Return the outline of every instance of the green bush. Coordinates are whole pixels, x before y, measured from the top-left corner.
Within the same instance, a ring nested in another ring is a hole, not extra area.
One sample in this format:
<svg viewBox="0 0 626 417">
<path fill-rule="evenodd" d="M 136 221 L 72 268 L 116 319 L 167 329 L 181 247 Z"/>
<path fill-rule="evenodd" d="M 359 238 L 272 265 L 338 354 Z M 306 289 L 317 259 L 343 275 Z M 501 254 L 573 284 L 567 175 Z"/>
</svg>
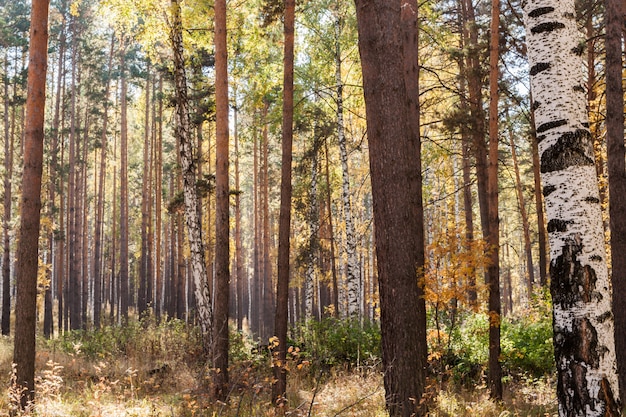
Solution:
<svg viewBox="0 0 626 417">
<path fill-rule="evenodd" d="M 298 337 L 292 340 L 292 344 L 300 348 L 304 357 L 308 357 L 315 364 L 325 367 L 331 367 L 339 365 L 357 366 L 361 364 L 378 360 L 381 355 L 381 334 L 377 323 L 365 322 L 362 326 L 358 320 L 353 320 L 330 318 L 326 318 L 320 321 L 309 321 L 300 325 L 295 331 Z"/>
<path fill-rule="evenodd" d="M 527 311 L 512 318 L 507 317 L 503 318 L 501 326 L 501 361 L 505 375 L 540 377 L 553 372 L 555 368 L 553 351 L 552 324 L 549 301 L 540 301 L 535 303 Z M 438 371 L 449 371 L 455 381 L 466 383 L 476 382 L 477 378 L 481 377 L 488 361 L 488 319 L 486 313 L 470 313 L 461 320 L 460 326 L 453 330 L 451 336 L 450 351 L 443 355 Z"/>
</svg>

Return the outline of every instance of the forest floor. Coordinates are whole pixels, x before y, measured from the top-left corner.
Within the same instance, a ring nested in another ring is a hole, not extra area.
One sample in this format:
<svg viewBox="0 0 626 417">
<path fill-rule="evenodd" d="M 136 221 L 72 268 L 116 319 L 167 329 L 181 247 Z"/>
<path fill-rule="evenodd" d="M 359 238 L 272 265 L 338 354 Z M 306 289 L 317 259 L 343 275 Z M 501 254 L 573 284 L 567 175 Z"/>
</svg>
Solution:
<svg viewBox="0 0 626 417">
<path fill-rule="evenodd" d="M 22 416 L 51 417 L 55 416 L 120 417 L 256 416 L 260 417 L 278 415 L 270 403 L 271 368 L 269 359 L 262 356 L 246 357 L 243 345 L 233 357 L 230 377 L 233 384 L 231 399 L 228 404 L 216 403 L 210 400 L 210 375 L 198 359 L 202 355 L 195 349 L 193 337 L 180 328 L 159 326 L 158 330 L 153 329 L 139 330 L 140 336 L 129 331 L 123 351 L 107 338 L 122 339 L 119 332 L 100 332 L 98 337 L 82 335 L 82 339 L 60 338 L 53 341 L 39 340 L 37 358 L 37 400 L 32 410 L 16 414 Z M 320 371 L 305 361 L 294 358 L 289 376 L 289 407 L 283 415 L 298 417 L 385 416 L 382 374 L 375 364 L 351 369 L 341 366 Z M 504 400 L 498 403 L 490 400 L 485 384 L 464 384 L 431 380 L 428 390 L 430 416 L 437 417 L 451 416 L 494 417 L 533 416 L 550 417 L 557 415 L 554 381 L 551 377 L 536 379 L 515 378 L 506 381 Z M 0 342 L 0 416 L 11 416 L 11 396 L 16 395 L 11 383 L 12 338 L 1 337 Z"/>
</svg>

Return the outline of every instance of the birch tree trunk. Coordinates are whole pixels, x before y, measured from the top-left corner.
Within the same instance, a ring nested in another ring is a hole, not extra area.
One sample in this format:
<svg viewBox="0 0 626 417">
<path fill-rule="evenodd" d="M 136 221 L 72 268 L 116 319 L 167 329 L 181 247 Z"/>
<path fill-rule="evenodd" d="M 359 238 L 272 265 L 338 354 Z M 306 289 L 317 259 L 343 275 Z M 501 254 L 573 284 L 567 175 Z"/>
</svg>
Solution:
<svg viewBox="0 0 626 417">
<path fill-rule="evenodd" d="M 335 74 L 336 90 L 337 112 L 337 131 L 342 171 L 342 194 L 343 210 L 346 232 L 346 250 L 347 260 L 346 269 L 347 301 L 348 307 L 347 316 L 351 318 L 356 318 L 359 314 L 359 294 L 360 272 L 359 264 L 357 254 L 357 243 L 351 204 L 350 181 L 348 165 L 348 158 L 344 124 L 343 91 L 341 51 L 340 46 L 341 22 L 338 10 L 334 25 L 335 33 Z"/>
<path fill-rule="evenodd" d="M 532 91 L 539 148 L 543 190 L 545 198 L 551 259 L 550 268 L 554 324 L 554 345 L 557 370 L 557 392 L 560 416 L 620 416 L 620 411 L 614 340 L 614 327 L 597 178 L 594 163 L 593 147 L 588 126 L 582 72 L 574 70 L 583 67 L 575 18 L 575 5 L 573 0 L 530 0 L 525 5 L 524 10 Z"/>
<path fill-rule="evenodd" d="M 178 150 L 181 162 L 185 208 L 184 215 L 186 223 L 191 256 L 190 260 L 192 277 L 195 283 L 195 292 L 197 307 L 197 312 L 205 349 L 210 349 L 212 345 L 212 334 L 213 316 L 207 279 L 207 272 L 204 254 L 201 225 L 198 211 L 195 169 L 194 162 L 192 144 L 189 131 L 189 118 L 186 79 L 183 54 L 182 23 L 180 5 L 178 0 L 171 0 L 171 6 L 172 18 L 170 40 L 174 56 L 174 73 L 176 102 L 175 121 L 175 133 L 180 145 Z M 178 276 L 179 282 L 185 277 Z"/>
</svg>

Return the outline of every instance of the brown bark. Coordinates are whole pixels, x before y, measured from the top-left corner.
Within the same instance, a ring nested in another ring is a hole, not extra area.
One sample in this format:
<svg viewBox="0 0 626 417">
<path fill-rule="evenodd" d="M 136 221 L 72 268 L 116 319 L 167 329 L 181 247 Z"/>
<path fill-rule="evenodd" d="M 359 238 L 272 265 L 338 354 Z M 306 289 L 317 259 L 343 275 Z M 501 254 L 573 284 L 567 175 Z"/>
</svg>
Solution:
<svg viewBox="0 0 626 417">
<path fill-rule="evenodd" d="M 624 95 L 622 80 L 623 65 L 622 54 L 622 35 L 624 6 L 621 0 L 605 0 L 606 16 L 606 36 L 605 40 L 606 58 L 606 96 L 607 156 L 609 183 L 609 208 L 611 239 L 611 281 L 613 289 L 613 311 L 615 322 L 615 340 L 620 392 L 625 392 L 626 388 L 626 232 L 626 177 L 624 131 Z"/>
<path fill-rule="evenodd" d="M 124 322 L 128 322 L 129 298 L 129 230 L 128 205 L 128 131 L 127 108 L 127 85 L 125 61 L 126 47 L 125 40 L 122 40 L 122 45 L 120 55 L 121 88 L 120 89 L 120 150 L 121 154 L 120 173 L 120 251 L 119 249 L 120 259 L 119 280 L 120 314 L 121 318 Z"/>
<path fill-rule="evenodd" d="M 108 65 L 108 71 L 106 85 L 104 95 L 104 105 L 101 140 L 100 155 L 100 167 L 97 194 L 95 228 L 94 239 L 94 268 L 93 277 L 94 281 L 93 285 L 94 291 L 93 307 L 94 311 L 93 322 L 96 329 L 100 328 L 102 305 L 102 260 L 104 203 L 106 160 L 107 162 L 107 139 L 108 117 L 110 86 L 110 77 L 114 53 L 115 36 L 113 34 L 111 41 Z"/>
<path fill-rule="evenodd" d="M 275 333 L 278 340 L 278 345 L 274 352 L 274 381 L 272 389 L 272 399 L 278 407 L 286 405 L 287 368 L 286 364 L 287 348 L 288 304 L 290 269 L 290 237 L 292 186 L 291 181 L 292 177 L 293 141 L 294 46 L 295 0 L 285 0 L 284 22 L 283 95 L 282 146 L 281 173 L 281 190 L 279 228 L 278 277 L 276 296 Z"/>
<path fill-rule="evenodd" d="M 463 187 L 463 201 L 465 224 L 465 243 L 467 251 L 471 249 L 474 238 L 473 201 L 471 185 L 471 154 L 472 140 L 470 136 L 470 131 L 465 123 L 463 123 L 461 129 L 462 165 Z M 458 60 L 459 72 L 460 107 L 463 115 L 469 115 L 470 111 L 469 104 L 467 98 L 467 80 L 468 76 L 466 60 L 464 56 Z M 464 50 L 466 45 L 469 41 L 469 36 L 468 25 L 466 21 L 467 13 L 465 0 L 460 0 L 459 3 L 461 10 L 459 17 L 460 31 L 462 35 L 460 38 L 460 49 Z M 477 300 L 476 279 L 475 270 L 472 268 L 467 274 L 467 296 L 468 302 L 473 309 L 477 308 Z"/>
<path fill-rule="evenodd" d="M 155 287 L 156 285 L 155 293 L 156 297 L 155 306 L 155 314 L 158 322 L 160 321 L 162 308 L 163 290 L 162 240 L 162 180 L 162 175 L 163 171 L 162 162 L 162 156 L 163 152 L 162 148 L 163 118 L 163 106 L 162 93 L 163 81 L 162 76 L 159 79 L 158 110 L 156 143 L 155 146 L 155 232 L 155 246 L 156 250 L 155 257 L 156 278 Z"/>
<path fill-rule="evenodd" d="M 4 180 L 4 199 L 3 228 L 3 252 L 2 269 L 3 281 L 2 298 L 3 302 L 2 307 L 2 320 L 1 329 L 2 335 L 10 335 L 11 295 L 11 268 L 10 245 L 10 224 L 12 208 L 12 187 L 13 165 L 13 154 L 14 142 L 12 133 L 10 130 L 9 109 L 10 105 L 9 84 L 8 69 L 8 55 L 5 54 L 5 70 L 6 76 L 4 82 L 4 164 L 5 171 Z"/>
<path fill-rule="evenodd" d="M 38 244 L 40 223 L 44 128 L 46 72 L 47 65 L 48 15 L 48 0 L 34 0 L 32 4 L 31 17 L 28 77 L 28 92 L 26 102 L 24 153 L 24 165 L 22 182 L 20 234 L 17 252 L 16 280 L 17 286 L 16 309 L 16 326 L 13 361 L 16 365 L 16 384 L 24 390 L 20 393 L 20 404 L 23 409 L 34 397 L 36 309 L 38 265 Z"/>
<path fill-rule="evenodd" d="M 76 40 L 77 32 L 75 18 L 70 22 L 70 29 L 72 33 L 71 74 L 70 124 L 69 151 L 69 167 L 68 190 L 68 227 L 69 231 L 68 252 L 69 260 L 68 264 L 69 274 L 68 298 L 70 329 L 75 330 L 82 328 L 81 306 L 80 302 L 81 296 L 78 268 L 79 268 L 78 256 L 79 252 L 77 223 L 78 215 L 77 205 L 78 201 L 77 193 L 78 185 L 77 173 L 78 137 L 77 103 L 78 99 L 77 94 L 80 89 L 78 80 L 79 76 L 77 69 L 78 45 Z"/>
<path fill-rule="evenodd" d="M 500 297 L 499 238 L 498 191 L 498 113 L 499 91 L 498 87 L 499 75 L 499 37 L 500 15 L 500 0 L 492 0 L 490 50 L 490 64 L 489 87 L 490 94 L 489 115 L 489 151 L 488 176 L 488 212 L 489 232 L 486 237 L 490 253 L 490 262 L 487 270 L 489 290 L 488 303 L 488 312 L 490 321 L 489 336 L 489 373 L 490 397 L 501 401 L 503 395 L 502 378 L 502 371 L 500 361 L 500 354 L 501 350 L 500 341 L 501 301 Z"/>
<path fill-rule="evenodd" d="M 216 132 L 216 181 L 215 200 L 216 204 L 215 215 L 215 273 L 216 277 L 215 293 L 214 338 L 213 365 L 216 370 L 214 377 L 214 394 L 217 399 L 223 401 L 227 399 L 229 378 L 228 370 L 229 330 L 228 326 L 229 292 L 230 273 L 229 268 L 230 243 L 229 204 L 229 116 L 228 89 L 228 76 L 227 25 L 226 0 L 215 0 L 215 48 Z"/>
<path fill-rule="evenodd" d="M 149 264 L 148 249 L 148 222 L 149 224 L 148 208 L 150 199 L 149 194 L 151 191 L 149 181 L 149 177 L 151 161 L 150 136 L 150 65 L 148 61 L 147 68 L 147 77 L 144 91 L 145 97 L 144 120 L 143 163 L 141 213 L 141 249 L 139 275 L 139 289 L 137 301 L 138 312 L 140 317 L 144 315 L 148 307 L 147 293 L 147 289 L 151 265 Z"/>
<path fill-rule="evenodd" d="M 509 135 L 512 159 L 515 176 L 515 182 L 516 190 L 522 223 L 526 261 L 527 278 L 526 282 L 529 304 L 531 300 L 534 282 L 534 272 L 531 241 L 530 234 L 530 227 L 522 187 L 520 172 L 514 138 L 513 132 L 510 129 Z"/>
<path fill-rule="evenodd" d="M 238 117 L 238 109 L 235 104 L 234 111 L 234 125 L 235 181 L 235 249 L 235 264 L 236 294 L 236 313 L 237 331 L 241 332 L 243 329 L 243 319 L 246 314 L 247 308 L 247 304 L 244 300 L 244 289 L 245 283 L 243 257 L 243 246 L 241 230 L 241 201 L 239 157 Z M 236 90 L 234 95 L 236 98 Z"/>
<path fill-rule="evenodd" d="M 399 0 L 382 0 L 370 1 L 356 0 L 358 29 L 368 130 L 368 135 L 380 295 L 384 380 L 387 407 L 391 416 L 411 416 L 415 413 L 424 414 L 423 410 L 418 410 L 425 384 L 426 348 L 426 320 L 423 288 L 417 283 L 424 264 L 424 240 L 421 180 L 421 158 L 419 128 L 419 106 L 417 24 L 417 5 L 415 1 Z"/>
<path fill-rule="evenodd" d="M 548 254 L 546 230 L 545 222 L 543 197 L 541 189 L 540 162 L 539 158 L 538 143 L 535 130 L 533 130 L 530 138 L 531 144 L 533 167 L 535 204 L 537 216 L 537 222 L 539 254 L 539 264 L 540 284 L 542 288 L 546 288 L 548 281 Z M 531 121 L 531 126 L 535 127 L 534 116 L 534 111 L 532 108 L 530 113 Z"/>
</svg>

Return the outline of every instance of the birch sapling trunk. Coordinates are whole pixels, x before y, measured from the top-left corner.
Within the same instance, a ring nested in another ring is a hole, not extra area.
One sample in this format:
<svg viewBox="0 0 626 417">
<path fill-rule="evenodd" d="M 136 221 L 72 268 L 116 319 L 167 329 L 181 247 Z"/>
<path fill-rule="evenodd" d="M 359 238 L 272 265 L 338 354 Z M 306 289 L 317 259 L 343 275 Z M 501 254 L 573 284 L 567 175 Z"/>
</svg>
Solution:
<svg viewBox="0 0 626 417">
<path fill-rule="evenodd" d="M 554 346 L 557 371 L 557 392 L 560 416 L 616 416 L 621 414 L 616 367 L 613 316 L 611 310 L 611 297 L 597 178 L 594 163 L 593 145 L 589 130 L 582 72 L 582 54 L 575 19 L 576 13 L 574 0 L 531 0 L 524 4 L 524 12 L 537 136 L 550 243 L 550 270 L 553 307 Z"/>
<path fill-rule="evenodd" d="M 338 9 L 335 18 L 334 26 L 335 34 L 335 74 L 336 90 L 337 112 L 337 134 L 340 153 L 342 172 L 342 198 L 346 235 L 346 250 L 347 260 L 346 269 L 347 301 L 348 307 L 347 316 L 350 318 L 358 318 L 360 310 L 359 303 L 360 266 L 358 261 L 357 250 L 357 242 L 351 205 L 350 179 L 349 175 L 347 146 L 346 142 L 344 122 L 343 90 L 341 48 L 340 44 L 341 26 L 341 20 Z"/>
<path fill-rule="evenodd" d="M 204 347 L 208 352 L 212 347 L 212 333 L 213 319 L 207 275 L 201 226 L 198 210 L 195 170 L 192 145 L 190 137 L 186 74 L 184 65 L 181 12 L 178 0 L 171 0 L 172 19 L 170 31 L 170 40 L 174 57 L 174 73 L 176 104 L 175 115 L 175 134 L 179 142 L 179 153 L 182 174 L 184 201 L 184 216 L 186 224 L 190 249 L 190 257 L 191 275 L 195 283 L 195 292 L 198 318 L 201 329 Z M 184 279 L 184 274 L 178 277 L 179 283 Z M 178 230 L 179 235 L 183 230 Z"/>
</svg>

